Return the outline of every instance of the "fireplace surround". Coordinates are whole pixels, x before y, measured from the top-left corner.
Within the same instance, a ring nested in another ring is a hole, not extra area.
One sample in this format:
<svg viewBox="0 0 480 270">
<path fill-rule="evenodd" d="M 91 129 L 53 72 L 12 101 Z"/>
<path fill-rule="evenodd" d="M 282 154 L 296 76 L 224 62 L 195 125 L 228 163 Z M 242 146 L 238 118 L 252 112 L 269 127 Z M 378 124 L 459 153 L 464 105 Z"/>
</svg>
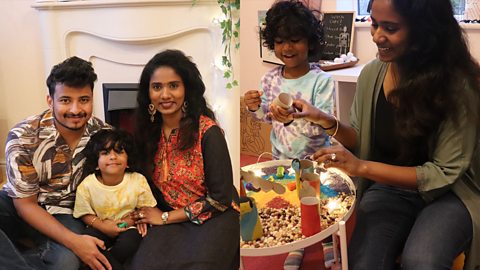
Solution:
<svg viewBox="0 0 480 270">
<path fill-rule="evenodd" d="M 198 66 L 207 89 L 205 95 L 209 104 L 216 113 L 220 126 L 224 129 L 232 161 L 234 172 L 239 170 L 239 91 L 225 89 L 226 82 L 223 76 L 222 58 L 223 54 L 222 37 L 218 19 L 223 15 L 215 0 L 73 0 L 68 1 L 46 0 L 38 0 L 31 6 L 39 12 L 40 24 L 42 35 L 42 49 L 45 61 L 45 74 L 48 74 L 52 66 L 71 56 L 75 55 L 92 62 L 98 78 L 94 88 L 94 116 L 107 120 L 109 110 L 105 110 L 105 98 L 102 90 L 104 84 L 137 83 L 143 67 L 154 54 L 166 49 L 178 49 L 184 51 Z M 238 176 L 234 175 L 236 184 L 238 185 Z M 131 99 L 131 94 L 121 93 Z"/>
</svg>

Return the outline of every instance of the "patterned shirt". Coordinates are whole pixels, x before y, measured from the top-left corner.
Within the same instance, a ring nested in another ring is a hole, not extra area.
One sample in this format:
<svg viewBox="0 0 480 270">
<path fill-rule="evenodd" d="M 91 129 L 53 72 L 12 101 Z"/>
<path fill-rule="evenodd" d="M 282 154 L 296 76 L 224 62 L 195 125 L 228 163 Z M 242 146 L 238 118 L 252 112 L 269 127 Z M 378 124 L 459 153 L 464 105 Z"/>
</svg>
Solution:
<svg viewBox="0 0 480 270">
<path fill-rule="evenodd" d="M 76 198 L 73 216 L 78 218 L 88 214 L 94 215 L 103 220 L 108 219 L 115 220 L 119 220 L 126 214 L 132 212 L 135 208 L 146 207 L 152 207 L 156 205 L 156 201 L 144 176 L 138 173 L 130 173 L 126 172 L 121 183 L 114 186 L 108 186 L 99 182 L 94 174 L 87 176 L 78 187 L 76 194 Z"/>
<path fill-rule="evenodd" d="M 38 203 L 51 214 L 72 214 L 72 209 L 74 205 L 76 189 L 81 180 L 85 158 L 82 152 L 91 135 L 100 129 L 109 127 L 100 120 L 93 117 L 87 122 L 87 127 L 73 152 L 55 127 L 51 109 L 39 115 L 28 118 L 11 129 L 8 135 L 6 145 L 6 164 L 7 182 L 3 188 L 11 198 L 23 198 L 38 195 Z"/>
<path fill-rule="evenodd" d="M 200 121 L 198 138 L 196 143 L 192 148 L 185 150 L 178 149 L 178 129 L 173 130 L 168 139 L 162 134 L 154 160 L 155 167 L 153 177 L 154 184 L 161 191 L 166 202 L 174 209 L 184 208 L 188 217 L 193 223 L 200 224 L 220 213 L 225 211 L 231 206 L 238 211 L 238 204 L 232 199 L 233 181 L 231 166 L 225 141 L 211 141 L 208 143 L 216 143 L 216 147 L 220 148 L 224 146 L 225 157 L 209 157 L 221 159 L 221 163 L 216 169 L 218 173 L 207 173 L 207 167 L 204 167 L 204 156 L 202 150 L 202 140 L 206 132 L 217 124 L 213 120 L 205 116 L 201 116 Z"/>
<path fill-rule="evenodd" d="M 311 63 L 309 72 L 301 77 L 296 79 L 287 79 L 283 77 L 282 72 L 284 67 L 280 66 L 273 69 L 264 75 L 261 80 L 261 89 L 264 93 L 261 97 L 262 101 L 260 109 L 253 113 L 254 117 L 258 119 L 272 124 L 272 130 L 270 136 L 272 147 L 272 154 L 277 159 L 283 159 L 304 158 L 311 155 L 316 152 L 319 148 L 330 144 L 329 137 L 327 133 L 318 125 L 303 119 L 297 119 L 290 124 L 286 126 L 282 123 L 268 118 L 269 107 L 273 100 L 281 93 L 288 93 L 292 95 L 295 100 L 300 98 L 305 100 L 326 113 L 332 114 L 334 109 L 334 83 L 330 75 L 321 70 L 319 65 L 315 63 Z"/>
</svg>

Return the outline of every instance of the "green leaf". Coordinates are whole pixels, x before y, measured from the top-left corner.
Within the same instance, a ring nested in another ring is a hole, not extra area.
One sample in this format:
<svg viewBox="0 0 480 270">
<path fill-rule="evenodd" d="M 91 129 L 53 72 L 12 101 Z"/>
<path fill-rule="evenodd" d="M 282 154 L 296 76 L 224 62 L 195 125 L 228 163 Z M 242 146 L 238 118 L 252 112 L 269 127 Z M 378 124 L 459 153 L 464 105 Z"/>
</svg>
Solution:
<svg viewBox="0 0 480 270">
<path fill-rule="evenodd" d="M 223 75 L 224 78 L 230 78 L 231 76 L 231 75 L 230 71 L 225 71 Z"/>
<path fill-rule="evenodd" d="M 237 80 L 233 80 L 235 81 L 232 81 L 232 85 L 234 86 L 238 86 L 239 85 Z"/>
<path fill-rule="evenodd" d="M 231 83 L 227 83 L 226 86 L 227 89 L 232 89 L 233 88 Z"/>
</svg>

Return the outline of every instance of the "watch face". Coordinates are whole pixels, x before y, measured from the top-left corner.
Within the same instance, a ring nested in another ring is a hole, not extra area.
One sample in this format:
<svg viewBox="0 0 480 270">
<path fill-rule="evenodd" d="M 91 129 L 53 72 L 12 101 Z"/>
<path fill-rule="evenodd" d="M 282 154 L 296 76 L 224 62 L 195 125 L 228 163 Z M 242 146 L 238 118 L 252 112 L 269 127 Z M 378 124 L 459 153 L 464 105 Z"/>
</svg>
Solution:
<svg viewBox="0 0 480 270">
<path fill-rule="evenodd" d="M 167 222 L 169 214 L 168 212 L 163 212 L 161 217 L 164 223 Z"/>
</svg>

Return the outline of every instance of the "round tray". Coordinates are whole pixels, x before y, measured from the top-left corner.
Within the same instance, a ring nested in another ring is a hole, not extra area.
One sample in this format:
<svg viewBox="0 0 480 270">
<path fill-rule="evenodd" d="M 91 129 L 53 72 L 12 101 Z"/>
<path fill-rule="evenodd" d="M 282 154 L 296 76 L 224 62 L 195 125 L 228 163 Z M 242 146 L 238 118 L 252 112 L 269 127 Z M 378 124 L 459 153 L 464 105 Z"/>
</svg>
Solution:
<svg viewBox="0 0 480 270">
<path fill-rule="evenodd" d="M 353 198 L 352 205 L 342 218 L 333 224 L 314 235 L 286 244 L 272 247 L 252 248 L 241 248 L 240 252 L 241 256 L 249 256 L 253 257 L 258 256 L 268 256 L 282 254 L 298 249 L 307 247 L 319 242 L 333 234 L 339 230 L 339 221 L 347 221 L 350 217 L 354 209 L 355 203 L 355 197 Z M 273 160 L 254 164 L 242 167 L 242 170 L 246 171 L 259 169 L 276 166 L 280 166 L 291 167 L 291 160 Z M 328 171 L 333 172 L 342 176 L 349 188 L 351 192 L 351 196 L 355 196 L 355 187 L 351 178 L 342 171 L 334 168 L 329 168 Z M 314 168 L 318 165 L 314 162 Z"/>
</svg>

